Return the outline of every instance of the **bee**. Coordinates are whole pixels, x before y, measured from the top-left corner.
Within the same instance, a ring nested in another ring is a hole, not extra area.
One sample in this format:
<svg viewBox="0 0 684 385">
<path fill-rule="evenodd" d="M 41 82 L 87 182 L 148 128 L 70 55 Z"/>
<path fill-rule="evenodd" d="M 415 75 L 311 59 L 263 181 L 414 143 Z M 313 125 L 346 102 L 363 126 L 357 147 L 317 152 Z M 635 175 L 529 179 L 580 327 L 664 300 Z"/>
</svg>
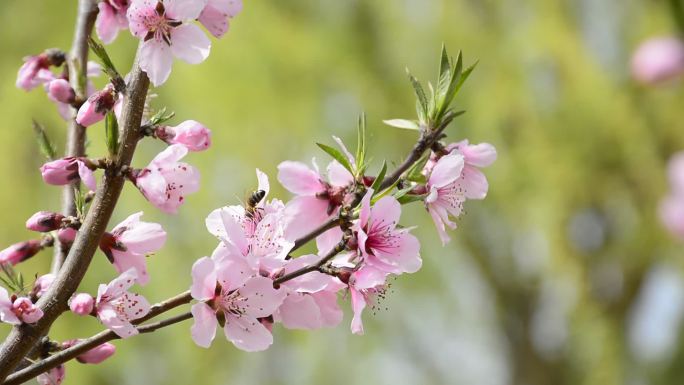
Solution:
<svg viewBox="0 0 684 385">
<path fill-rule="evenodd" d="M 257 209 L 257 205 L 263 200 L 266 194 L 265 190 L 257 190 L 252 193 L 247 201 L 247 204 L 245 209 L 247 218 L 252 219 Z"/>
</svg>

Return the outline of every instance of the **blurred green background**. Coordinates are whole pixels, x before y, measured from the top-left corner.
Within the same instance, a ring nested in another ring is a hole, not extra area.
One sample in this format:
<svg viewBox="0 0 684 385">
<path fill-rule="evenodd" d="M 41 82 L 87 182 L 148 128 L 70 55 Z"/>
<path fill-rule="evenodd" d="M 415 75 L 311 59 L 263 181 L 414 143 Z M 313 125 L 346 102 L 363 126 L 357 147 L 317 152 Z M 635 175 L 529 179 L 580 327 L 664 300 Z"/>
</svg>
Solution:
<svg viewBox="0 0 684 385">
<path fill-rule="evenodd" d="M 404 224 L 417 224 L 425 266 L 419 273 L 397 279 L 383 311 L 365 315 L 366 336 L 351 336 L 348 315 L 338 329 L 301 332 L 275 327 L 275 344 L 268 352 L 247 354 L 236 349 L 219 334 L 210 351 L 196 347 L 189 337 L 190 322 L 118 343 L 116 356 L 98 366 L 68 363 L 66 383 L 131 384 L 579 384 L 681 384 L 684 373 L 684 340 L 681 335 L 684 295 L 681 244 L 666 233 L 657 218 L 657 202 L 666 193 L 665 163 L 670 154 L 684 147 L 683 90 L 680 83 L 658 88 L 641 88 L 629 78 L 629 58 L 634 48 L 646 37 L 676 33 L 666 1 L 626 0 L 386 0 L 248 1 L 225 38 L 214 42 L 209 59 L 198 67 L 175 61 L 171 79 L 158 90 L 152 107 L 166 106 L 178 114 L 172 124 L 195 118 L 213 130 L 213 149 L 186 158 L 202 171 L 202 187 L 175 216 L 164 215 L 150 205 L 128 184 L 110 227 L 133 212 L 145 210 L 144 219 L 161 223 L 169 233 L 169 243 L 149 261 L 152 283 L 139 290 L 154 302 L 189 288 L 191 263 L 212 251 L 216 242 L 204 229 L 204 216 L 219 205 L 235 204 L 256 186 L 255 167 L 267 172 L 275 186 L 276 164 L 285 159 L 308 161 L 312 156 L 324 158 L 313 142 L 330 142 L 332 134 L 354 141 L 355 121 L 362 110 L 368 114 L 372 154 L 377 168 L 382 161 L 399 162 L 416 139 L 413 133 L 381 125 L 381 119 L 414 117 L 414 100 L 404 69 L 406 65 L 422 80 L 435 79 L 441 42 L 453 52 L 464 50 L 466 63 L 481 62 L 457 99 L 457 106 L 469 111 L 448 130 L 451 138 L 494 143 L 500 159 L 487 172 L 491 192 L 485 201 L 470 201 L 451 244 L 442 249 L 429 217 L 419 204 L 404 210 Z M 37 210 L 58 210 L 60 189 L 42 184 L 38 168 L 42 162 L 30 126 L 32 117 L 43 123 L 62 150 L 65 125 L 40 88 L 28 94 L 13 85 L 22 57 L 50 47 L 70 47 L 77 1 L 35 0 L 0 1 L 0 115 L 2 119 L 0 169 L 0 212 L 5 219 L 0 236 L 0 247 L 34 236 L 23 228 L 24 221 Z M 59 340 L 89 336 L 103 328 L 95 321 L 66 314 L 56 323 L 51 336 Z M 80 290 L 95 293 L 98 283 L 110 281 L 116 273 L 99 252 Z M 121 71 L 130 67 L 137 40 L 124 32 L 108 50 Z M 45 252 L 19 267 L 27 277 L 47 272 L 51 253 Z M 143 168 L 164 145 L 145 140 L 133 162 Z M 104 153 L 104 130 L 101 124 L 89 128 L 91 157 Z M 278 186 L 271 194 L 286 199 L 288 194 Z"/>
</svg>

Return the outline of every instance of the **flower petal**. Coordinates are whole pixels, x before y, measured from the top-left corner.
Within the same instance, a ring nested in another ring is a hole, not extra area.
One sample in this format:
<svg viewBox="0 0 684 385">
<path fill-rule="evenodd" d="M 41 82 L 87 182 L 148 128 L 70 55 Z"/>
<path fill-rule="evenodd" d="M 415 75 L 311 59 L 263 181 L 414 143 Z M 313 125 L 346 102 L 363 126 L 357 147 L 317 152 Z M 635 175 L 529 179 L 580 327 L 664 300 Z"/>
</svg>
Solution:
<svg viewBox="0 0 684 385">
<path fill-rule="evenodd" d="M 194 304 L 191 308 L 191 312 L 194 318 L 194 322 L 191 328 L 191 335 L 194 342 L 199 346 L 205 348 L 209 347 L 215 337 L 217 324 L 218 324 L 216 316 L 213 310 L 205 303 L 201 302 Z"/>
<path fill-rule="evenodd" d="M 278 181 L 289 191 L 295 194 L 303 196 L 312 196 L 325 191 L 325 187 L 320 180 L 320 175 L 303 163 L 291 161 L 284 161 L 278 165 Z"/>
<path fill-rule="evenodd" d="M 176 27 L 171 34 L 171 51 L 174 56 L 191 64 L 198 64 L 204 61 L 209 55 L 211 46 L 211 42 L 204 32 L 197 26 L 193 24 L 186 24 Z"/>
<path fill-rule="evenodd" d="M 199 300 L 207 300 L 213 298 L 215 293 L 217 282 L 217 275 L 214 261 L 208 257 L 203 257 L 195 262 L 192 267 L 192 279 L 191 292 L 192 298 Z"/>
<path fill-rule="evenodd" d="M 167 80 L 171 72 L 173 57 L 171 49 L 165 42 L 154 39 L 150 39 L 150 40 L 143 42 L 140 52 L 140 57 L 139 64 L 141 69 L 146 72 L 151 82 L 155 86 L 160 86 Z"/>
<path fill-rule="evenodd" d="M 269 330 L 264 326 L 255 318 L 244 316 L 237 317 L 231 314 L 226 314 L 226 320 L 224 328 L 224 332 L 227 339 L 231 341 L 235 346 L 244 351 L 253 352 L 266 350 L 273 342 L 273 337 Z"/>
</svg>

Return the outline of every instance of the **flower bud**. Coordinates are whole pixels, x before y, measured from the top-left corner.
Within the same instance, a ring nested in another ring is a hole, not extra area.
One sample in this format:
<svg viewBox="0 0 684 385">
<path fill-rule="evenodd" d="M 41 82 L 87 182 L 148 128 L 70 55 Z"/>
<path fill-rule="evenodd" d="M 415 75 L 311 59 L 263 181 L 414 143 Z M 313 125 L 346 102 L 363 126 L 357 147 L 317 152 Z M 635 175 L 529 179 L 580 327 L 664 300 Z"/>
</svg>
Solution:
<svg viewBox="0 0 684 385">
<path fill-rule="evenodd" d="M 91 314 L 93 310 L 94 306 L 94 301 L 93 297 L 86 293 L 78 293 L 72 297 L 69 303 L 69 306 L 72 312 L 76 314 L 81 316 L 85 316 Z"/>
<path fill-rule="evenodd" d="M 15 299 L 12 305 L 12 310 L 19 319 L 26 323 L 34 323 L 41 319 L 43 315 L 43 311 L 38 307 L 32 303 L 31 299 L 24 297 L 20 297 Z"/>
<path fill-rule="evenodd" d="M 37 382 L 41 385 L 59 385 L 63 382 L 65 375 L 65 368 L 63 364 L 60 365 L 47 371 L 47 372 L 41 374 L 36 378 Z"/>
<path fill-rule="evenodd" d="M 10 246 L 0 252 L 0 263 L 7 263 L 15 265 L 32 257 L 38 253 L 43 247 L 40 240 L 30 240 L 28 241 L 20 242 Z"/>
<path fill-rule="evenodd" d="M 73 243 L 77 234 L 77 230 L 76 230 L 72 228 L 68 227 L 66 228 L 60 229 L 57 234 L 57 237 L 60 243 L 64 246 L 68 246 L 70 247 Z"/>
<path fill-rule="evenodd" d="M 75 92 L 66 79 L 59 78 L 49 82 L 47 85 L 47 91 L 49 98 L 54 101 L 69 104 L 73 102 L 75 98 Z"/>
<path fill-rule="evenodd" d="M 41 276 L 37 278 L 34 284 L 33 288 L 31 292 L 32 297 L 39 298 L 45 293 L 53 282 L 57 275 L 49 273 Z"/>
<path fill-rule="evenodd" d="M 104 343 L 76 357 L 76 360 L 84 364 L 98 364 L 110 357 L 115 353 L 116 349 L 115 345 L 108 343 Z M 81 342 L 83 340 L 76 339 L 74 340 L 69 340 L 62 343 L 62 348 L 66 349 Z"/>
<path fill-rule="evenodd" d="M 191 151 L 205 151 L 211 144 L 211 131 L 199 122 L 192 120 L 188 120 L 174 127 L 172 126 L 161 126 L 155 131 L 156 136 L 170 144 L 181 144 Z"/>
<path fill-rule="evenodd" d="M 670 80 L 680 75 L 684 72 L 684 43 L 678 39 L 673 37 L 662 37 L 648 40 L 641 45 L 635 52 L 632 59 L 632 75 L 639 82 L 652 85 Z"/>
<path fill-rule="evenodd" d="M 79 178 L 77 158 L 71 157 L 59 159 L 45 163 L 40 169 L 43 180 L 47 183 L 53 185 L 66 185 Z"/>
<path fill-rule="evenodd" d="M 49 69 L 50 66 L 58 66 L 62 65 L 66 57 L 64 52 L 56 49 L 50 49 L 37 56 L 31 56 L 24 58 L 24 63 L 19 69 L 16 82 L 17 87 L 28 91 L 38 86 L 54 79 L 54 75 Z"/>
<path fill-rule="evenodd" d="M 45 211 L 39 211 L 32 216 L 27 220 L 26 225 L 27 229 L 34 231 L 41 232 L 48 232 L 59 229 L 64 218 L 64 216 L 58 213 L 51 212 Z"/>
<path fill-rule="evenodd" d="M 118 96 L 114 89 L 113 85 L 110 83 L 103 90 L 93 93 L 80 108 L 76 118 L 77 123 L 85 127 L 92 125 L 104 119 L 107 112 L 111 111 L 114 107 L 118 98 Z"/>
</svg>

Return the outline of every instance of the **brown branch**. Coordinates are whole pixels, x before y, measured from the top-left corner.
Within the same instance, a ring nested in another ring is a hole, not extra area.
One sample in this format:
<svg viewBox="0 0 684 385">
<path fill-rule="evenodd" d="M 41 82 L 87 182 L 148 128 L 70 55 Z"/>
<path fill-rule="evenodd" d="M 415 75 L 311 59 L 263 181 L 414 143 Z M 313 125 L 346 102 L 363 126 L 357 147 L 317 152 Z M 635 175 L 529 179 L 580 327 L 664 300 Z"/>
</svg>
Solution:
<svg viewBox="0 0 684 385">
<path fill-rule="evenodd" d="M 80 0 L 74 36 L 71 50 L 67 62 L 70 85 L 75 90 L 76 100 L 84 101 L 87 96 L 87 82 L 83 79 L 87 78 L 88 46 L 87 39 L 91 35 L 98 12 L 97 0 Z M 86 129 L 75 121 L 77 110 L 72 108 L 72 117 L 68 125 L 65 156 L 85 156 Z M 62 213 L 66 216 L 76 216 L 76 207 L 74 197 L 74 189 L 80 189 L 80 180 L 76 181 L 64 187 L 62 191 Z M 55 274 L 64 262 L 69 249 L 63 248 L 58 241 L 55 247 L 51 271 Z"/>
<path fill-rule="evenodd" d="M 121 130 L 119 151 L 112 163 L 112 167 L 105 171 L 91 208 L 54 282 L 36 304 L 44 311 L 44 316 L 34 324 L 24 324 L 14 327 L 0 348 L 0 380 L 4 380 L 17 366 L 30 350 L 48 331 L 50 327 L 60 314 L 67 309 L 67 301 L 76 290 L 87 270 L 100 240 L 107 226 L 124 184 L 125 178 L 121 170 L 129 167 L 139 136 L 139 131 L 145 100 L 149 86 L 149 79 L 140 68 L 137 59 L 131 72 L 120 125 Z"/>
</svg>

